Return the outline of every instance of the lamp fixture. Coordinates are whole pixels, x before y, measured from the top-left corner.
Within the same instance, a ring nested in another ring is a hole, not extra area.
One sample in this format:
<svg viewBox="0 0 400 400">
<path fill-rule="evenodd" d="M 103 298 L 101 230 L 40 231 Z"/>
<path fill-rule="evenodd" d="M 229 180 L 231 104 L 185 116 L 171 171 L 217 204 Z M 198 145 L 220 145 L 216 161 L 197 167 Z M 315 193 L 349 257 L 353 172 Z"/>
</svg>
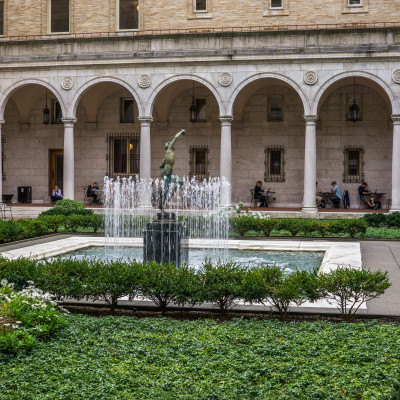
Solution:
<svg viewBox="0 0 400 400">
<path fill-rule="evenodd" d="M 190 110 L 190 122 L 194 123 L 195 122 L 197 121 L 197 108 L 195 104 L 194 89 L 194 82 L 193 80 L 193 85 L 192 100 L 192 104 L 189 110 Z"/>
<path fill-rule="evenodd" d="M 360 111 L 359 107 L 356 103 L 355 90 L 355 78 L 354 76 L 353 95 L 353 104 L 350 106 L 349 111 L 349 120 L 353 122 L 354 123 L 360 120 Z"/>
<path fill-rule="evenodd" d="M 43 124 L 47 126 L 49 123 L 49 117 L 50 113 L 49 109 L 47 105 L 47 88 L 45 89 L 46 97 L 46 104 L 44 109 L 43 110 Z"/>
</svg>

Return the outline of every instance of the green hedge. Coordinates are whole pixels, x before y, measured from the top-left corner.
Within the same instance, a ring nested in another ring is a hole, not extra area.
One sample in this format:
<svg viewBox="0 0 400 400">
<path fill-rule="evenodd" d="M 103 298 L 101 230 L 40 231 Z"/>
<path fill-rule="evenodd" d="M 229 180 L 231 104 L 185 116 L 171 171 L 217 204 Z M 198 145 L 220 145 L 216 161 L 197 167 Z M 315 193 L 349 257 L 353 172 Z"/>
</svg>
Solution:
<svg viewBox="0 0 400 400">
<path fill-rule="evenodd" d="M 231 231 L 243 237 L 250 232 L 254 232 L 259 235 L 270 236 L 274 234 L 282 234 L 290 235 L 294 237 L 299 235 L 306 236 L 320 236 L 325 237 L 327 234 L 343 236 L 344 235 L 352 237 L 359 236 L 363 236 L 366 232 L 368 225 L 367 221 L 360 218 L 333 220 L 315 220 L 296 218 L 274 218 L 261 214 L 241 214 L 231 218 L 230 223 Z"/>
<path fill-rule="evenodd" d="M 382 295 L 390 285 L 387 272 L 360 271 L 347 268 L 340 268 L 328 274 L 319 274 L 315 271 L 295 271 L 288 274 L 280 267 L 266 265 L 252 269 L 246 269 L 240 264 L 230 261 L 219 261 L 214 264 L 206 260 L 201 268 L 197 271 L 185 265 L 177 269 L 171 264 L 167 265 L 154 262 L 149 263 L 132 260 L 128 262 L 118 261 L 59 259 L 48 261 L 9 260 L 0 259 L 0 279 L 6 279 L 10 282 L 15 282 L 17 288 L 21 289 L 29 285 L 28 281 L 34 281 L 37 287 L 59 299 L 69 298 L 78 299 L 103 300 L 114 310 L 120 297 L 127 296 L 131 299 L 138 294 L 151 299 L 163 313 L 169 305 L 182 306 L 191 306 L 205 302 L 211 303 L 223 313 L 234 307 L 239 299 L 244 299 L 251 303 L 269 304 L 282 316 L 286 315 L 292 303 L 299 305 L 306 301 L 314 301 L 322 297 L 335 299 L 344 320 L 351 320 L 358 310 L 359 303 Z"/>
</svg>

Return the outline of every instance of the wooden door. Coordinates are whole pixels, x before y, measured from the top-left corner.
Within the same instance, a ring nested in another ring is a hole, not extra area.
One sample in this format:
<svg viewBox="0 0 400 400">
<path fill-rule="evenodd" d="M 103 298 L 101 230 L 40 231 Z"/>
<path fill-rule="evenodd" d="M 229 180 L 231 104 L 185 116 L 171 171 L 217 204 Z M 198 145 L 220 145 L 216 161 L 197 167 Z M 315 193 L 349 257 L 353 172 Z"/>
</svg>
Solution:
<svg viewBox="0 0 400 400">
<path fill-rule="evenodd" d="M 57 185 L 63 192 L 63 149 L 57 149 L 55 150 L 49 150 L 49 193 L 50 195 L 55 185 Z"/>
</svg>

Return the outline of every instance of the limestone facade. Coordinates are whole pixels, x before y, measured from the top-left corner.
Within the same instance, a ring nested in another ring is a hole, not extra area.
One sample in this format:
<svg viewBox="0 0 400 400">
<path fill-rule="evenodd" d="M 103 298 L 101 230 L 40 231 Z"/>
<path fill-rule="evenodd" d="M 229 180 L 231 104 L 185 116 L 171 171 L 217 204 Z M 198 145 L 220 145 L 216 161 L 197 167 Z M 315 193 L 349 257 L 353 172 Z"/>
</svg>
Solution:
<svg viewBox="0 0 400 400">
<path fill-rule="evenodd" d="M 32 186 L 34 201 L 47 202 L 49 193 L 49 151 L 64 148 L 64 157 L 72 160 L 64 170 L 64 192 L 68 197 L 83 200 L 84 187 L 95 180 L 101 183 L 108 170 L 108 153 L 107 134 L 130 133 L 140 137 L 140 176 L 155 178 L 159 176 L 159 165 L 164 153 L 164 143 L 183 127 L 189 133 L 176 144 L 177 156 L 174 172 L 181 176 L 189 173 L 190 147 L 202 146 L 208 149 L 208 172 L 210 176 L 226 175 L 232 182 L 232 202 L 250 203 L 250 190 L 260 178 L 264 187 L 274 189 L 277 206 L 315 209 L 315 180 L 319 181 L 319 188 L 328 191 L 332 180 L 336 180 L 342 188 L 349 190 L 352 206 L 358 207 L 357 189 L 361 182 L 346 182 L 344 175 L 345 149 L 363 149 L 362 175 L 372 189 L 387 193 L 383 200 L 392 199 L 392 210 L 400 210 L 400 160 L 392 154 L 400 154 L 399 122 L 400 108 L 399 62 L 400 30 L 394 27 L 377 29 L 344 29 L 336 30 L 148 35 L 131 37 L 85 38 L 65 37 L 61 39 L 15 40 L 3 43 L 0 49 L 0 113 L 3 153 L 3 193 L 17 194 L 17 186 Z M 282 148 L 284 157 L 284 179 L 271 182 L 265 179 L 266 152 L 272 148 Z M 63 123 L 42 125 L 42 113 L 48 95 L 47 102 L 57 99 L 62 109 Z M 193 81 L 195 97 L 206 101 L 206 119 L 195 123 L 189 122 L 189 110 L 193 94 Z M 120 98 L 134 98 L 134 123 L 120 123 Z M 346 119 L 353 92 L 360 101 L 361 120 L 354 123 Z M 283 120 L 269 121 L 271 95 L 281 99 Z M 368 1 L 369 14 L 378 2 Z M 217 16 L 217 3 L 213 1 L 213 15 Z M 290 7 L 299 2 L 290 0 Z"/>
<path fill-rule="evenodd" d="M 139 10 L 139 30 L 196 29 L 200 28 L 211 29 L 233 27 L 273 27 L 286 25 L 341 24 L 361 24 L 378 22 L 383 23 L 400 23 L 400 6 L 398 1 L 378 0 L 361 0 L 355 4 L 347 0 L 330 0 L 318 1 L 292 0 L 281 0 L 282 7 L 275 8 L 271 6 L 271 0 L 249 0 L 245 2 L 233 2 L 229 0 L 207 0 L 206 10 L 196 11 L 196 0 L 177 0 L 173 2 L 162 0 L 158 1 L 140 0 L 136 3 Z M 4 36 L 33 35 L 47 35 L 50 31 L 49 24 L 51 5 L 52 0 L 4 0 Z M 115 32 L 119 30 L 118 19 L 119 0 L 103 0 L 100 7 L 98 0 L 87 0 L 83 1 L 69 0 L 70 33 Z"/>
</svg>

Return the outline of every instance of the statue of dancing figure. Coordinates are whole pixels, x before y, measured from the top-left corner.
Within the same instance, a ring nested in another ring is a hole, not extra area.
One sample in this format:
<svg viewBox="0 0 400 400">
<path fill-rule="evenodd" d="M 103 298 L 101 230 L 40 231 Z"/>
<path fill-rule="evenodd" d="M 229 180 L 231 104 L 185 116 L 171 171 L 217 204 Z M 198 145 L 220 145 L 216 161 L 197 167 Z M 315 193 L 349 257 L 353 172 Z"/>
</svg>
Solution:
<svg viewBox="0 0 400 400">
<path fill-rule="evenodd" d="M 162 196 L 160 196 L 160 208 L 163 213 L 164 207 L 168 199 L 171 199 L 175 193 L 178 187 L 176 185 L 173 191 L 169 194 L 171 182 L 177 183 L 180 187 L 184 182 L 177 177 L 178 176 L 172 175 L 173 167 L 175 160 L 175 152 L 174 146 L 177 140 L 181 135 L 185 135 L 186 131 L 182 129 L 174 137 L 172 141 L 165 144 L 166 153 L 160 165 L 161 171 L 161 176 L 164 182 L 164 191 Z"/>
</svg>

